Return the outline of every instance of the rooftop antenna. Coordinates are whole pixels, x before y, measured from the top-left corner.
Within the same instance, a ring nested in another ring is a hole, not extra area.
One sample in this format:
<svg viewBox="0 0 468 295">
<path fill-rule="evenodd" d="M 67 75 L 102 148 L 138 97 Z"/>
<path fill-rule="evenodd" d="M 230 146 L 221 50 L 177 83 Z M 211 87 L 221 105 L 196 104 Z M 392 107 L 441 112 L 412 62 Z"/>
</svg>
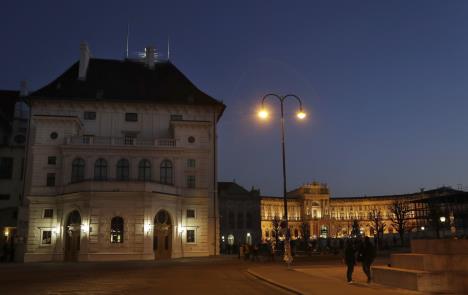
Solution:
<svg viewBox="0 0 468 295">
<path fill-rule="evenodd" d="M 168 35 L 167 44 L 167 58 L 169 62 L 170 59 L 170 39 Z"/>
<path fill-rule="evenodd" d="M 126 42 L 125 57 L 127 59 L 128 59 L 129 45 L 129 23 L 127 23 L 127 27 Z"/>
</svg>

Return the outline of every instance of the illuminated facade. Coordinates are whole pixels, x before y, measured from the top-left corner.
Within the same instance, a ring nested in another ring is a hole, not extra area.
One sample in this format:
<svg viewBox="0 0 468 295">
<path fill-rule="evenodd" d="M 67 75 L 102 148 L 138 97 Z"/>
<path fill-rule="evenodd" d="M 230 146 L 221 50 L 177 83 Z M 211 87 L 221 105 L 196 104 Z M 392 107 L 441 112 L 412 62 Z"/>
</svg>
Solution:
<svg viewBox="0 0 468 295">
<path fill-rule="evenodd" d="M 396 200 L 408 200 L 412 209 L 409 214 L 411 219 L 415 217 L 415 201 L 424 199 L 449 195 L 460 192 L 449 188 L 443 188 L 416 193 L 401 195 L 339 198 L 330 198 L 329 188 L 324 184 L 315 182 L 302 186 L 288 193 L 288 216 L 292 239 L 300 238 L 302 234 L 301 225 L 304 223 L 308 225 L 311 239 L 322 237 L 341 237 L 350 235 L 353 221 L 357 219 L 361 233 L 370 236 L 374 235 L 373 223 L 369 219 L 369 212 L 375 210 L 380 211 L 385 225 L 384 234 L 396 232 L 390 219 L 391 213 L 389 206 Z M 272 238 L 275 234 L 272 221 L 275 217 L 280 218 L 283 214 L 283 199 L 276 197 L 263 197 L 261 199 L 262 239 L 267 240 Z M 416 217 L 409 226 L 416 231 Z"/>
<path fill-rule="evenodd" d="M 219 253 L 219 234 L 216 201 L 216 125 L 224 109 L 224 105 L 199 90 L 169 61 L 154 60 L 154 49 L 147 48 L 145 58 L 138 60 L 110 60 L 90 58 L 87 44 L 81 44 L 81 59 L 50 84 L 28 96 L 32 114 L 26 189 L 26 196 L 29 201 L 29 221 L 25 261 L 52 261 L 143 260 L 215 255 Z"/>
</svg>

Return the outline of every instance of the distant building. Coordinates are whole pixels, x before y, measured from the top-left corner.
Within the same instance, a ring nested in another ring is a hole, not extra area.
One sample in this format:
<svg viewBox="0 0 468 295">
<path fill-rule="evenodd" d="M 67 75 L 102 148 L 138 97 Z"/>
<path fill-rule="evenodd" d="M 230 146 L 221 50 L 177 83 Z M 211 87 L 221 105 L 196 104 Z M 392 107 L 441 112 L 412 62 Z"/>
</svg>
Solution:
<svg viewBox="0 0 468 295">
<path fill-rule="evenodd" d="M 216 125 L 224 110 L 225 105 L 199 90 L 170 62 L 156 59 L 154 48 L 147 47 L 143 59 L 110 60 L 90 57 L 88 45 L 81 44 L 80 59 L 49 84 L 30 94 L 27 99 L 31 108 L 31 126 L 25 194 L 29 202 L 29 221 L 25 261 L 57 261 L 144 260 L 180 257 L 216 255 L 219 251 L 218 217 L 216 199 Z"/>
<path fill-rule="evenodd" d="M 414 204 L 427 203 L 427 199 L 437 199 L 442 200 L 449 196 L 459 195 L 463 199 L 467 199 L 467 194 L 463 192 L 444 187 L 437 189 L 408 194 L 341 198 L 331 198 L 329 188 L 324 184 L 314 182 L 302 186 L 288 193 L 288 216 L 292 239 L 302 238 L 304 229 L 308 227 L 309 238 L 343 237 L 351 235 L 352 225 L 355 219 L 358 223 L 362 234 L 369 236 L 374 236 L 375 230 L 368 214 L 374 210 L 380 213 L 385 224 L 384 234 L 396 233 L 396 229 L 394 228 L 390 219 L 391 215 L 390 206 L 395 200 L 407 200 L 411 207 L 409 227 L 413 232 L 420 231 L 424 217 L 420 216 L 419 221 L 416 215 L 417 209 Z M 262 239 L 268 240 L 274 237 L 276 233 L 273 227 L 272 219 L 282 218 L 284 210 L 283 199 L 278 197 L 261 196 Z"/>
<path fill-rule="evenodd" d="M 11 248 L 17 245 L 15 241 L 18 223 L 19 206 L 21 205 L 23 198 L 23 185 L 25 149 L 29 115 L 27 106 L 20 98 L 20 92 L 16 91 L 0 90 L 0 252 L 2 257 L 5 242 L 9 244 Z"/>
<path fill-rule="evenodd" d="M 261 239 L 260 200 L 260 191 L 252 188 L 250 192 L 235 182 L 218 182 L 218 196 L 220 219 L 220 243 L 222 252 L 227 253 L 233 253 L 238 250 L 238 246 L 245 243 L 251 245 L 260 243 Z"/>
</svg>

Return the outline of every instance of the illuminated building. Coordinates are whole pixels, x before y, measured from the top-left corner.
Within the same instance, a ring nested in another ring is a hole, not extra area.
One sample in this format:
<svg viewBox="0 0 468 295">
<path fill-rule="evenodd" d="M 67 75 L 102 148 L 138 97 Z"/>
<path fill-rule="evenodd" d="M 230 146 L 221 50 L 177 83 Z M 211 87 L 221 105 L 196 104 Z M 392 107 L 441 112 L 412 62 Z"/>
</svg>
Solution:
<svg viewBox="0 0 468 295">
<path fill-rule="evenodd" d="M 29 202 L 29 222 L 25 261 L 147 260 L 180 257 L 216 255 L 219 251 L 218 239 L 219 235 L 216 196 L 216 125 L 226 106 L 199 90 L 171 62 L 156 59 L 155 48 L 147 47 L 143 58 L 137 59 L 114 60 L 91 58 L 88 46 L 82 43 L 79 60 L 52 82 L 28 96 L 31 112 L 31 129 L 25 194 Z"/>
<path fill-rule="evenodd" d="M 427 225 L 427 215 L 417 215 L 418 209 L 423 200 L 439 198 L 462 194 L 466 207 L 467 193 L 444 187 L 437 189 L 408 194 L 396 195 L 372 196 L 341 198 L 331 198 L 329 188 L 324 184 L 314 182 L 302 186 L 288 193 L 288 203 L 289 225 L 292 239 L 300 238 L 302 234 L 302 227 L 304 223 L 308 225 L 310 236 L 308 237 L 313 239 L 321 237 L 325 238 L 330 237 L 334 238 L 347 236 L 351 234 L 353 221 L 357 219 L 362 235 L 374 236 L 373 222 L 369 218 L 369 212 L 374 210 L 380 211 L 385 226 L 383 234 L 396 233 L 396 229 L 394 228 L 390 219 L 391 215 L 390 205 L 396 200 L 408 201 L 411 210 L 408 216 L 410 220 L 408 226 L 413 231 L 417 231 L 422 226 Z M 262 239 L 268 240 L 274 237 L 275 233 L 272 221 L 275 217 L 281 219 L 283 212 L 283 198 L 261 196 L 261 215 Z"/>
</svg>

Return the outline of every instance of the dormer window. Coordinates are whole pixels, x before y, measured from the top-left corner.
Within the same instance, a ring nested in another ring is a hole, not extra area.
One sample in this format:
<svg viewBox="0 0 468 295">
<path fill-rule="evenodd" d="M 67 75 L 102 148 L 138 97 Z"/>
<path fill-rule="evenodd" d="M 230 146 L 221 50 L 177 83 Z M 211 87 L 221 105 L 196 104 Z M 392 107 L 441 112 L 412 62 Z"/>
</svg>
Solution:
<svg viewBox="0 0 468 295">
<path fill-rule="evenodd" d="M 137 122 L 138 120 L 138 114 L 136 113 L 126 113 L 125 116 L 125 121 L 130 122 Z"/>
</svg>

